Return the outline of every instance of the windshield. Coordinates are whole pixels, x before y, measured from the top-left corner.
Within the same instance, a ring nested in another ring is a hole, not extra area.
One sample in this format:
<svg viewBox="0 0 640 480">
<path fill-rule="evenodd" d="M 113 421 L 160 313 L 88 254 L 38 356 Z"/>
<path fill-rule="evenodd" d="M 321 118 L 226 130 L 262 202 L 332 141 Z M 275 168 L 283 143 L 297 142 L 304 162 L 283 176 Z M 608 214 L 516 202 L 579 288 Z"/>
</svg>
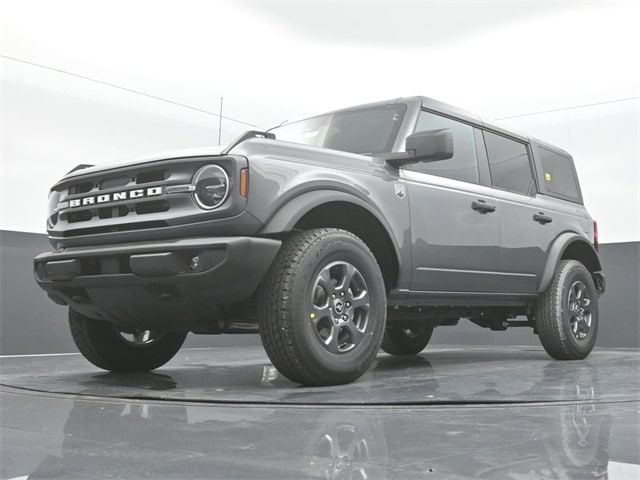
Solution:
<svg viewBox="0 0 640 480">
<path fill-rule="evenodd" d="M 269 130 L 276 135 L 276 139 L 320 147 L 335 149 L 353 153 L 370 154 L 391 152 L 397 134 L 403 119 L 407 107 L 403 104 L 394 104 L 350 110 L 301 120 Z"/>
</svg>

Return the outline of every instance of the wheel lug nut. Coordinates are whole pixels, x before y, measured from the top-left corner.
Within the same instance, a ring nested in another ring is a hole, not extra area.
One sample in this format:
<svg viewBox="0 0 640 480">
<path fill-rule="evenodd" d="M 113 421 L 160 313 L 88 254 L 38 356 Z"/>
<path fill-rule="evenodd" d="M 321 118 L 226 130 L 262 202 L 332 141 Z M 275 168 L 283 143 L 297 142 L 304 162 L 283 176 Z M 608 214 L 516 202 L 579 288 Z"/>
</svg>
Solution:
<svg viewBox="0 0 640 480">
<path fill-rule="evenodd" d="M 341 293 L 340 291 L 340 296 L 343 297 L 344 297 L 345 293 L 343 290 Z"/>
<path fill-rule="evenodd" d="M 349 308 L 351 307 L 351 303 L 350 302 L 346 302 L 346 307 Z"/>
<path fill-rule="evenodd" d="M 343 315 L 342 318 L 343 320 L 347 320 L 348 319 L 347 315 Z"/>
</svg>

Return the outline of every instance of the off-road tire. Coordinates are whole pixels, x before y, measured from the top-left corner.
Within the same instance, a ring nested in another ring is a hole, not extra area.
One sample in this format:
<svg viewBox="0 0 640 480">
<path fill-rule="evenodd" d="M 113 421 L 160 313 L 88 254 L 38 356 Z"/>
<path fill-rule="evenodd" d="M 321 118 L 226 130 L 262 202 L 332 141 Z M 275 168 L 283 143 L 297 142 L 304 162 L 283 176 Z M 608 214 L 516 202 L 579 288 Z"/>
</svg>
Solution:
<svg viewBox="0 0 640 480">
<path fill-rule="evenodd" d="M 431 326 L 424 326 L 413 329 L 409 329 L 396 327 L 391 327 L 387 325 L 381 346 L 381 349 L 387 353 L 398 356 L 407 356 L 416 355 L 423 351 L 429 342 L 432 336 L 434 328 Z"/>
<path fill-rule="evenodd" d="M 137 345 L 126 340 L 112 323 L 96 320 L 87 317 L 70 308 L 69 313 L 69 324 L 72 337 L 81 354 L 90 362 L 101 369 L 117 372 L 143 372 L 153 370 L 165 364 L 172 359 L 181 347 L 186 337 L 187 332 L 164 332 L 148 344 Z"/>
<path fill-rule="evenodd" d="M 591 274 L 580 261 L 573 260 L 563 260 L 559 264 L 552 280 L 546 291 L 539 297 L 536 303 L 535 314 L 536 329 L 543 347 L 550 356 L 558 360 L 578 360 L 587 357 L 595 345 L 598 327 L 598 295 Z M 572 318 L 575 319 L 570 308 L 569 302 L 570 290 L 577 282 L 584 287 L 585 297 L 589 299 L 590 325 L 585 337 L 581 339 L 577 338 L 572 329 Z"/>
<path fill-rule="evenodd" d="M 386 316 L 386 294 L 384 282 L 375 257 L 363 241 L 351 233 L 341 229 L 323 228 L 296 233 L 285 241 L 259 288 L 257 299 L 260 335 L 265 349 L 271 361 L 281 374 L 293 381 L 308 386 L 335 385 L 349 383 L 360 377 L 370 366 L 376 357 L 384 332 Z M 319 338 L 319 329 L 313 308 L 317 277 L 332 264 L 346 262 L 356 268 L 368 291 L 370 305 L 367 326 L 362 336 L 351 350 L 335 353 L 328 350 Z"/>
</svg>

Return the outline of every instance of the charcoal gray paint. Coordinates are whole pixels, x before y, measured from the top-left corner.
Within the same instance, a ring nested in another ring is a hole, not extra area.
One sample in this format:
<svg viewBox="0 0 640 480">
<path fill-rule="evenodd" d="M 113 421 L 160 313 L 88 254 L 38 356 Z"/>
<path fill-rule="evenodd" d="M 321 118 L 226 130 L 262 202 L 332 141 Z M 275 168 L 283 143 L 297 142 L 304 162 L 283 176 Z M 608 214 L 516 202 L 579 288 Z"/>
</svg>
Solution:
<svg viewBox="0 0 640 480">
<path fill-rule="evenodd" d="M 213 212 L 201 212 L 184 183 L 207 157 L 172 158 L 149 165 L 145 161 L 123 167 L 100 166 L 74 172 L 53 186 L 49 209 L 49 233 L 56 247 L 98 245 L 130 244 L 147 239 L 156 242 L 192 236 L 197 228 L 206 238 L 289 232 L 290 228 L 274 229 L 273 220 L 285 210 L 295 218 L 307 208 L 287 208 L 288 202 L 310 192 L 346 195 L 380 221 L 394 248 L 391 272 L 389 304 L 478 307 L 512 306 L 522 315 L 528 300 L 545 287 L 537 288 L 545 264 L 548 271 L 555 271 L 554 262 L 546 262 L 554 240 L 565 231 L 577 233 L 577 240 L 591 249 L 593 222 L 582 205 L 541 196 L 531 196 L 491 188 L 488 175 L 481 179 L 483 186 L 397 169 L 399 155 L 412 164 L 418 159 L 409 152 L 401 152 L 401 144 L 416 127 L 412 114 L 420 114 L 425 108 L 494 132 L 497 128 L 431 99 L 416 97 L 390 102 L 406 106 L 407 114 L 404 118 L 394 117 L 394 151 L 379 158 L 275 140 L 272 135 L 249 132 L 223 151 L 215 162 L 225 165 L 231 179 L 240 177 L 239 169 L 251 162 L 251 178 L 248 199 L 240 195 L 240 188 L 231 189 L 231 199 Z M 230 288 L 228 294 L 206 281 L 203 273 L 185 272 L 179 280 L 186 294 L 170 306 L 158 300 L 157 294 L 167 295 L 162 284 L 176 282 L 176 278 L 143 279 L 136 289 L 125 276 L 114 271 L 92 279 L 44 273 L 48 268 L 59 269 L 79 260 L 71 259 L 62 264 L 55 262 L 71 254 L 64 252 L 37 257 L 38 283 L 52 296 L 85 316 L 150 328 L 165 328 L 177 324 L 181 316 L 184 330 L 202 331 L 220 299 L 210 297 L 210 306 L 199 300 L 214 292 L 233 302 L 248 300 L 254 290 L 220 272 Z M 167 204 L 166 211 L 137 212 L 137 207 L 125 216 L 102 215 L 99 198 L 158 183 L 141 177 L 162 165 L 165 190 L 154 198 Z M 242 272 L 258 284 L 272 258 L 265 251 L 258 254 L 266 260 L 262 269 Z M 122 185 L 103 185 L 110 175 L 124 175 Z M 78 205 L 87 206 L 84 219 L 75 218 L 70 212 Z M 81 295 L 69 294 L 69 288 L 85 288 L 89 303 Z M 242 233 L 235 228 L 240 216 L 254 219 L 248 232 L 246 219 L 241 220 Z M 346 110 L 355 111 L 391 103 L 383 102 Z M 481 155 L 482 170 L 489 171 L 488 159 Z M 89 259 L 98 253 L 74 252 Z M 208 224 L 215 216 L 220 221 L 216 228 Z M 457 220 L 453 228 L 449 218 L 453 215 Z M 256 265 L 249 260 L 240 265 Z M 541 163 L 534 153 L 534 164 Z M 216 276 L 213 268 L 206 275 Z"/>
<path fill-rule="evenodd" d="M 11 231 L 0 231 L 0 355 L 76 352 L 75 347 L 68 332 L 66 321 L 66 309 L 51 302 L 35 283 L 32 272 L 32 263 L 34 255 L 51 249 L 46 235 Z M 608 347 L 640 347 L 640 242 L 601 245 L 600 256 L 607 279 L 607 291 L 601 302 L 601 327 L 599 332 L 597 346 Z M 435 344 L 501 345 L 538 345 L 538 341 L 528 328 L 514 328 L 504 332 L 491 332 L 462 320 L 457 327 L 439 327 L 431 340 Z M 220 336 L 190 335 L 185 347 L 204 347 L 228 345 L 255 345 L 259 343 L 258 335 L 226 335 Z"/>
</svg>

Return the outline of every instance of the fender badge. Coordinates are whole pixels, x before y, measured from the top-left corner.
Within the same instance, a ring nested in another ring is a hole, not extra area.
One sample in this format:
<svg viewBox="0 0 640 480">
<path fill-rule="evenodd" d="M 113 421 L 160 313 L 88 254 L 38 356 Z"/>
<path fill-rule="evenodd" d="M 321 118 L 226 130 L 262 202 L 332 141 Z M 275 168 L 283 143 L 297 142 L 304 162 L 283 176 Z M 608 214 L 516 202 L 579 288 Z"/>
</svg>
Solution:
<svg viewBox="0 0 640 480">
<path fill-rule="evenodd" d="M 405 192 L 405 188 L 404 184 L 395 183 L 394 186 L 395 193 L 398 198 L 402 199 L 404 198 L 406 194 Z"/>
</svg>

